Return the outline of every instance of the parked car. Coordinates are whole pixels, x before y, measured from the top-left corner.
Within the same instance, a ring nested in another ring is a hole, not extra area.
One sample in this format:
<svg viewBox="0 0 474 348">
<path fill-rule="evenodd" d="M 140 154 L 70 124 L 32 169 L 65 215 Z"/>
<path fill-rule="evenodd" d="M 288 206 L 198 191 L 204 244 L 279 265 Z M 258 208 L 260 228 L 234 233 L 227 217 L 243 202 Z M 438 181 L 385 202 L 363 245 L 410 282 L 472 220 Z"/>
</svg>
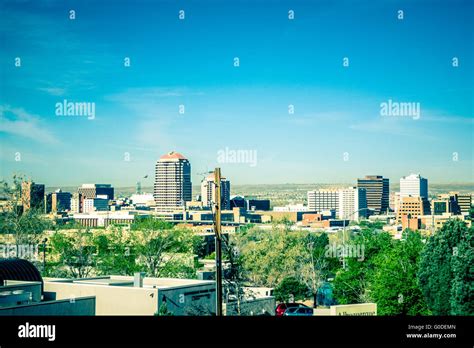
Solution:
<svg viewBox="0 0 474 348">
<path fill-rule="evenodd" d="M 286 316 L 313 316 L 313 308 L 312 308 L 305 306 L 302 306 L 298 307 L 293 307 L 289 308 L 285 311 L 283 315 Z"/>
<path fill-rule="evenodd" d="M 311 308 L 301 303 L 281 303 L 276 307 L 275 314 L 277 316 L 283 316 L 283 315 L 288 308 L 295 308 L 302 307 Z"/>
</svg>

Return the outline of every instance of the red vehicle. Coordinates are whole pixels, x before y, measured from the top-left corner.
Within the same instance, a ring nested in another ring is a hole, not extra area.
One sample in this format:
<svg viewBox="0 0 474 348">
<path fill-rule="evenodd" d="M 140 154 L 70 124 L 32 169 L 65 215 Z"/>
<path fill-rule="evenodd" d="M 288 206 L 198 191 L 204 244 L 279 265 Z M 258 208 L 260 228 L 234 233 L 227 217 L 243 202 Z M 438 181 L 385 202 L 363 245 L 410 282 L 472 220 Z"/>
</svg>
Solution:
<svg viewBox="0 0 474 348">
<path fill-rule="evenodd" d="M 277 305 L 275 312 L 276 316 L 283 316 L 283 315 L 288 308 L 297 307 L 304 307 L 309 308 L 309 307 L 301 303 L 281 303 Z"/>
</svg>

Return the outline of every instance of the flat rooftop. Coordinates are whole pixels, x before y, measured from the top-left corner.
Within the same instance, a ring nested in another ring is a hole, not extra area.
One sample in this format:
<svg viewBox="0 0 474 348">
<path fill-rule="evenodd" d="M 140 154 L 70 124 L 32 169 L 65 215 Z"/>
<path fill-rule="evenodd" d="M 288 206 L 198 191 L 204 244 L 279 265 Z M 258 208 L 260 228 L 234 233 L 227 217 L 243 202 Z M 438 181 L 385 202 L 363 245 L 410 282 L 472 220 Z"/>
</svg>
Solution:
<svg viewBox="0 0 474 348">
<path fill-rule="evenodd" d="M 114 286 L 133 287 L 134 280 L 134 276 L 123 276 L 109 275 L 111 276 L 106 276 L 87 278 L 74 279 L 60 278 L 43 278 L 44 282 L 50 282 L 69 283 L 89 285 Z M 215 284 L 215 281 L 192 279 L 166 278 L 159 278 L 145 277 L 143 280 L 143 288 L 152 288 L 165 289 L 179 287 L 187 287 L 191 286 Z"/>
</svg>

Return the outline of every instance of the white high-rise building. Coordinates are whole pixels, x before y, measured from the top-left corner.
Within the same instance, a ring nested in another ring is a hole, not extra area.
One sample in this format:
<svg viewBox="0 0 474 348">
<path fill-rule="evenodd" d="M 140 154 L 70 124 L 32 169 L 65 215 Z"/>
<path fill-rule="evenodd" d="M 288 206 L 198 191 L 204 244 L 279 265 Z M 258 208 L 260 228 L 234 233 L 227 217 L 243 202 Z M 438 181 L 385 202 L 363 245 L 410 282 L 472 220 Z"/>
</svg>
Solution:
<svg viewBox="0 0 474 348">
<path fill-rule="evenodd" d="M 170 152 L 159 159 L 156 164 L 155 170 L 154 197 L 157 211 L 167 212 L 184 209 L 186 203 L 192 200 L 191 166 L 188 160 L 182 154 L 175 152 Z"/>
<path fill-rule="evenodd" d="M 343 219 L 359 221 L 361 217 L 367 217 L 367 210 L 364 209 L 367 208 L 367 203 L 366 190 L 362 188 L 354 187 L 349 187 L 351 188 L 339 189 L 338 192 L 339 197 L 338 202 L 338 215 L 340 219 Z"/>
<path fill-rule="evenodd" d="M 411 175 L 400 178 L 400 198 L 409 197 L 420 197 L 428 200 L 428 181 L 426 178 L 422 178 L 419 174 L 411 174 Z"/>
<path fill-rule="evenodd" d="M 339 208 L 339 195 L 338 190 L 334 190 L 320 189 L 321 190 L 309 191 L 307 193 L 307 198 L 309 211 L 315 211 L 320 212 L 328 210 L 335 210 L 337 215 Z"/>
<path fill-rule="evenodd" d="M 215 201 L 215 186 L 214 182 L 215 178 L 214 173 L 212 173 L 204 179 L 201 183 L 201 196 L 202 202 L 204 207 L 212 207 L 212 205 Z M 230 181 L 223 177 L 221 179 L 221 210 L 230 210 Z"/>
</svg>

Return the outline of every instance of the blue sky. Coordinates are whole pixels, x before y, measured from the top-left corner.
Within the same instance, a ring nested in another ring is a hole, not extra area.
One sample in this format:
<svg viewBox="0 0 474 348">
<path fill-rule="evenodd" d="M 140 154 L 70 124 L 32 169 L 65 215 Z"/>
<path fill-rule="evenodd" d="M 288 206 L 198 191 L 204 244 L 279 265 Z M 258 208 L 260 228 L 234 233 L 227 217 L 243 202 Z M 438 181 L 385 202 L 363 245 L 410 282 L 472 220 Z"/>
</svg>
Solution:
<svg viewBox="0 0 474 348">
<path fill-rule="evenodd" d="M 9 179 L 13 173 L 22 173 L 48 186 L 77 185 L 86 182 L 102 182 L 120 186 L 133 186 L 143 175 L 150 175 L 141 185 L 151 185 L 155 161 L 163 154 L 175 149 L 191 160 L 194 183 L 198 183 L 202 173 L 217 166 L 218 151 L 224 149 L 257 151 L 257 166 L 241 163 L 220 163 L 223 172 L 234 184 L 355 182 L 356 178 L 368 174 L 381 174 L 395 181 L 411 172 L 420 173 L 434 183 L 473 182 L 473 21 L 473 1 L 204 1 L 1 1 L 0 5 L 0 177 Z M 380 104 L 389 100 L 420 103 L 421 118 L 380 116 Z M 55 104 L 64 100 L 75 102 L 93 102 L 96 106 L 96 118 L 55 116 Z M 131 57 L 131 67 L 124 67 L 124 57 Z M 240 67 L 233 67 L 233 57 L 240 57 Z M 69 20 L 70 9 L 76 10 L 76 20 Z M 397 10 L 404 10 L 404 20 L 397 19 Z M 452 67 L 452 57 L 459 58 L 459 67 Z M 288 104 L 295 105 L 295 114 L 288 114 Z M 295 20 L 288 20 L 288 10 L 294 10 Z M 185 10 L 185 20 L 178 19 L 180 9 Z M 21 57 L 21 67 L 15 67 L 15 57 Z M 349 57 L 349 67 L 343 67 L 343 57 Z M 179 105 L 185 105 L 185 114 L 179 114 Z"/>
</svg>

